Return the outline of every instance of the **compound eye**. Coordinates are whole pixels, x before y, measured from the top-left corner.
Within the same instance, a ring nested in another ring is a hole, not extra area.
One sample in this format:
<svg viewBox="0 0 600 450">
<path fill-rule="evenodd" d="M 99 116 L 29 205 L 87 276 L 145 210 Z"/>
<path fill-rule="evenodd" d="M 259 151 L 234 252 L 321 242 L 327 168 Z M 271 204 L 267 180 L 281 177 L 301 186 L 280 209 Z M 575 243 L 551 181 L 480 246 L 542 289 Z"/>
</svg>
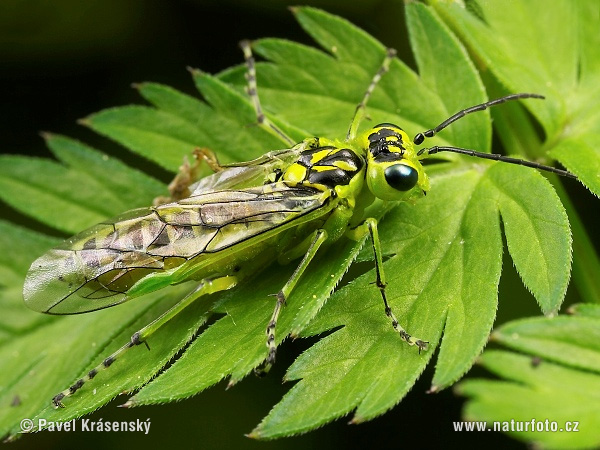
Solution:
<svg viewBox="0 0 600 450">
<path fill-rule="evenodd" d="M 407 191 L 413 188 L 418 183 L 418 171 L 413 167 L 403 164 L 395 164 L 386 168 L 384 173 L 387 183 L 396 190 L 403 191 Z"/>
</svg>

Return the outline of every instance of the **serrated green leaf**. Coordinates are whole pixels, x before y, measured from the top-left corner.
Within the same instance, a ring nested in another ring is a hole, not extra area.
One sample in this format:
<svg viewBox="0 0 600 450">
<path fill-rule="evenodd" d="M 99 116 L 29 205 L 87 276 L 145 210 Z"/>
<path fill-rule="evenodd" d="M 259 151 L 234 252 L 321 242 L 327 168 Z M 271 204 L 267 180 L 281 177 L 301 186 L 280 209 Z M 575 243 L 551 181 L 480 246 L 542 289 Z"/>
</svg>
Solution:
<svg viewBox="0 0 600 450">
<path fill-rule="evenodd" d="M 145 387 L 130 400 L 133 405 L 157 403 L 181 399 L 196 394 L 230 375 L 230 384 L 234 384 L 243 378 L 265 358 L 265 328 L 273 311 L 273 289 L 280 289 L 291 275 L 294 268 L 292 263 L 292 267 L 274 267 L 267 276 L 263 275 L 224 295 L 215 311 L 227 315 L 213 324 L 192 343 L 183 357 L 158 378 Z M 361 243 L 348 242 L 334 254 L 328 254 L 319 257 L 303 276 L 302 284 L 292 293 L 278 322 L 276 340 L 279 344 L 290 334 L 297 334 L 318 312 L 339 280 L 356 256 Z M 344 258 L 340 264 L 340 257 Z"/>
<path fill-rule="evenodd" d="M 600 134 L 600 125 L 594 130 L 590 130 L 590 132 L 576 137 L 567 138 L 556 144 L 549 153 L 551 156 L 555 157 L 570 170 L 577 174 L 580 179 L 596 196 L 600 196 Z M 600 123 L 600 115 L 596 115 L 597 123 Z"/>
<path fill-rule="evenodd" d="M 525 285 L 535 296 L 543 312 L 547 314 L 556 314 L 564 298 L 570 276 L 571 256 L 571 235 L 567 216 L 558 197 L 547 180 L 536 172 L 524 168 L 517 172 L 514 167 L 497 163 L 488 173 L 488 180 L 491 188 L 490 195 L 494 195 L 498 204 L 505 230 L 509 252 Z M 522 177 L 516 176 L 519 172 L 523 173 Z M 555 236 L 546 240 L 545 236 Z"/>
<path fill-rule="evenodd" d="M 596 61 L 598 37 L 597 30 L 600 26 L 600 5 L 593 1 L 574 2 L 567 0 L 555 1 L 550 8 L 541 0 L 512 2 L 510 8 L 505 8 L 501 0 L 478 2 L 484 20 L 479 19 L 457 4 L 436 2 L 435 6 L 483 63 L 510 92 L 540 92 L 546 96 L 546 102 L 526 102 L 527 107 L 543 124 L 548 139 L 543 149 L 580 177 L 581 181 L 598 196 L 600 192 L 600 151 L 597 146 L 598 140 L 600 108 L 595 100 L 600 92 L 598 85 L 598 65 Z"/>
<path fill-rule="evenodd" d="M 413 209 L 403 204 L 387 215 L 381 226 L 382 246 L 397 254 L 384 264 L 388 273 L 401 274 L 388 281 L 388 299 L 411 332 L 435 345 L 445 324 L 444 336 L 433 382 L 434 390 L 448 386 L 468 370 L 484 345 L 495 315 L 501 258 L 501 242 L 498 215 L 501 211 L 515 226 L 523 226 L 525 220 L 532 220 L 533 230 L 529 237 L 548 235 L 536 228 L 544 229 L 547 214 L 556 219 L 554 232 L 565 236 L 558 251 L 552 248 L 552 239 L 546 239 L 541 250 L 535 252 L 552 268 L 539 272 L 538 262 L 526 261 L 524 252 L 531 252 L 531 245 L 514 252 L 528 284 L 535 287 L 540 303 L 554 310 L 562 303 L 570 266 L 570 240 L 564 212 L 548 184 L 510 167 L 505 169 L 514 179 L 524 175 L 522 183 L 542 183 L 543 200 L 537 202 L 549 211 L 528 219 L 518 219 L 512 203 L 525 203 L 530 210 L 533 197 L 513 192 L 513 188 L 498 186 L 504 168 L 497 164 L 480 178 L 474 175 L 434 180 L 432 188 L 437 198 L 421 200 Z M 342 325 L 346 326 L 300 357 L 290 369 L 288 379 L 302 379 L 253 432 L 256 437 L 273 437 L 301 432 L 357 409 L 353 420 L 360 422 L 381 414 L 399 401 L 423 369 L 424 359 L 413 362 L 405 355 L 383 366 L 377 363 L 380 347 L 386 345 L 381 336 L 352 326 L 358 319 L 347 312 L 354 307 L 364 321 L 367 299 L 376 302 L 377 293 L 367 294 L 374 275 L 364 281 L 365 293 L 355 285 L 335 295 L 305 333 L 317 333 Z M 417 32 L 447 33 L 422 6 L 409 4 L 406 11 Z M 539 275 L 563 278 L 556 288 L 546 287 L 535 277 Z M 365 335 L 372 337 L 367 344 L 349 337 Z M 427 325 L 410 325 L 412 317 L 420 317 Z M 448 62 L 441 57 L 429 63 L 438 62 L 440 69 Z M 412 221 L 407 225 L 398 211 L 403 211 Z M 343 359 L 339 355 L 339 350 L 345 343 L 347 350 Z M 428 18 L 422 28 L 418 26 L 421 15 Z M 396 383 L 377 381 L 393 377 Z M 461 51 L 450 55 L 455 60 Z M 511 239 L 520 240 L 513 232 Z M 357 382 L 356 371 L 362 374 Z M 451 210 L 442 206 L 452 204 Z M 394 338 L 393 330 L 387 331 Z"/>
<path fill-rule="evenodd" d="M 58 163 L 45 159 L 6 155 L 1 156 L 0 173 L 0 198 L 16 209 L 62 231 L 74 233 L 120 212 L 137 207 L 150 204 L 153 198 L 166 192 L 161 183 L 90 147 L 63 136 L 47 134 L 46 138 L 49 147 L 63 164 Z"/>
<path fill-rule="evenodd" d="M 548 135 L 553 135 L 564 118 L 564 107 L 560 99 L 561 88 L 571 88 L 574 82 L 575 29 L 566 30 L 564 42 L 562 38 L 562 33 L 548 32 L 548 27 L 569 19 L 573 20 L 573 11 L 568 2 L 559 2 L 551 8 L 540 8 L 542 3 L 518 1 L 513 3 L 510 8 L 500 7 L 499 2 L 487 1 L 478 3 L 484 22 L 456 3 L 444 5 L 436 2 L 435 7 L 443 12 L 457 32 L 482 59 L 486 67 L 493 71 L 503 84 L 515 92 L 543 92 L 549 99 L 544 105 L 531 102 L 528 106 L 544 126 Z M 565 55 L 564 61 L 555 57 L 556 53 Z M 554 79 L 560 83 L 547 82 Z M 551 59 L 543 56 L 552 55 Z"/>
<path fill-rule="evenodd" d="M 247 99 L 232 91 L 230 87 L 221 84 L 213 80 L 211 76 L 198 71 L 191 71 L 196 84 L 207 100 L 212 101 L 212 107 L 196 98 L 184 94 L 170 87 L 154 83 L 144 83 L 137 86 L 141 95 L 159 109 L 176 115 L 188 122 L 194 127 L 202 130 L 204 134 L 202 145 L 216 152 L 223 161 L 227 162 L 252 159 L 264 153 L 264 148 L 275 148 L 279 143 L 257 127 L 251 127 L 247 130 L 242 129 L 254 120 L 254 113 Z M 224 131 L 229 129 L 241 130 L 234 136 L 236 140 L 230 141 L 231 134 Z M 237 110 L 240 114 L 236 117 L 232 112 Z M 241 113 L 246 110 L 246 114 Z"/>
<path fill-rule="evenodd" d="M 468 57 L 466 51 L 456 38 L 433 12 L 420 3 L 407 8 L 407 22 L 411 38 L 411 43 L 423 83 L 442 98 L 446 108 L 445 118 L 465 107 L 465 96 L 481 102 L 485 101 L 485 90 L 480 78 L 473 64 Z M 451 136 L 450 140 L 459 146 L 476 149 L 480 151 L 489 151 L 491 140 L 491 131 L 489 114 L 485 113 L 468 117 L 461 121 L 457 122 L 445 136 Z M 432 28 L 439 32 L 431 32 Z"/>
<path fill-rule="evenodd" d="M 500 1 L 482 1 L 480 19 L 457 4 L 449 5 L 436 1 L 435 7 L 466 44 L 481 67 L 490 73 L 487 84 L 496 95 L 526 91 L 542 93 L 547 97 L 545 101 L 528 101 L 523 104 L 544 124 L 546 137 L 541 141 L 531 123 L 514 105 L 494 109 L 493 114 L 499 136 L 509 152 L 517 152 L 531 159 L 555 158 L 579 177 L 580 181 L 596 195 L 600 196 L 600 127 L 600 108 L 595 100 L 599 94 L 597 52 L 598 35 L 596 31 L 600 26 L 600 6 L 598 2 L 585 0 L 574 2 L 560 0 L 547 7 L 542 1 L 514 1 L 509 9 Z M 573 277 L 579 291 L 589 301 L 600 302 L 600 285 L 595 274 L 600 268 L 600 260 L 592 248 L 591 241 L 566 192 L 556 181 L 555 185 L 570 216 L 575 244 Z M 552 27 L 560 23 L 560 34 Z"/>
<path fill-rule="evenodd" d="M 0 277 L 3 286 L 22 285 L 22 276 L 28 269 L 36 254 L 44 251 L 50 248 L 55 244 L 59 242 L 59 239 L 39 234 L 3 220 L 0 220 L 0 255 L 0 265 L 3 271 Z"/>
<path fill-rule="evenodd" d="M 133 151 L 153 161 L 167 169 L 176 172 L 181 164 L 185 156 L 189 156 L 194 149 L 209 137 L 198 127 L 172 113 L 141 106 L 127 106 L 103 110 L 84 119 L 83 123 L 95 131 L 116 141 Z"/>
<path fill-rule="evenodd" d="M 545 226 L 563 226 L 564 214 L 549 185 L 536 174 L 529 177 L 518 168 L 496 164 L 482 174 L 471 172 L 433 179 L 432 189 L 436 194 L 420 201 L 413 206 L 402 204 L 387 214 L 380 226 L 381 243 L 392 256 L 384 265 L 388 281 L 387 296 L 391 306 L 404 327 L 412 334 L 428 341 L 434 348 L 444 330 L 432 390 L 439 390 L 454 382 L 469 369 L 485 344 L 495 316 L 502 249 L 499 216 L 517 226 L 534 229 L 533 235 L 541 238 L 533 247 L 529 241 L 520 244 L 532 254 L 537 254 L 543 260 L 521 261 L 527 283 L 537 283 L 535 276 L 568 277 L 569 255 L 551 248 L 555 241 L 542 237 L 550 234 L 535 229 Z M 353 421 L 360 422 L 375 417 L 398 403 L 422 371 L 433 350 L 419 357 L 414 350 L 405 346 L 391 328 L 388 320 L 381 312 L 383 308 L 377 290 L 373 288 L 374 273 L 370 272 L 334 295 L 303 334 L 311 335 L 344 325 L 343 329 L 326 338 L 299 358 L 289 370 L 287 379 L 302 379 L 273 410 L 254 432 L 257 437 L 273 437 L 301 432 L 357 409 Z M 517 185 L 508 190 L 500 180 L 504 175 L 514 181 L 520 172 L 524 183 L 542 183 L 536 204 L 544 213 L 520 218 L 511 216 L 512 203 L 526 205 L 533 199 Z M 560 303 L 565 292 L 559 289 L 552 301 Z M 543 264 L 550 266 L 549 272 L 538 269 Z M 559 224 L 552 224 L 551 217 L 560 218 Z M 444 209 L 444 204 L 452 204 L 451 212 Z M 532 248 L 539 244 L 542 250 L 534 252 Z M 569 243 L 567 228 L 564 243 Z M 387 358 L 384 364 L 380 360 L 383 354 Z"/>
<path fill-rule="evenodd" d="M 316 319 L 306 328 L 357 253 L 359 244 L 346 242 L 317 257 L 290 298 L 276 330 L 279 343 L 290 333 L 308 335 L 344 326 L 304 353 L 289 370 L 287 379 L 301 379 L 253 433 L 257 437 L 275 437 L 306 431 L 355 410 L 354 422 L 369 420 L 394 406 L 408 392 L 439 344 L 440 351 L 433 383 L 436 390 L 447 386 L 466 373 L 487 340 L 495 316 L 502 247 L 499 216 L 512 223 L 506 232 L 510 250 L 524 280 L 547 312 L 558 308 L 568 279 L 570 244 L 562 210 L 548 185 L 526 171 L 471 160 L 427 167 L 434 180 L 431 195 L 413 205 L 403 204 L 391 211 L 379 225 L 384 251 L 390 303 L 402 324 L 413 334 L 429 341 L 432 348 L 422 355 L 402 342 L 385 315 L 372 271 L 337 292 Z M 109 371 L 101 374 L 66 401 L 66 411 L 50 410 L 46 402 L 129 339 L 130 335 L 182 295 L 176 289 L 108 311 L 51 322 L 52 333 L 61 336 L 48 354 L 41 353 L 43 328 L 18 341 L 19 355 L 40 354 L 34 362 L 15 355 L 16 371 L 5 384 L 4 403 L 26 391 L 27 413 L 55 420 L 67 420 L 95 409 L 122 391 L 140 388 L 189 340 L 208 315 L 208 310 L 225 315 L 205 330 L 186 348 L 181 358 L 133 397 L 132 404 L 156 403 L 190 396 L 228 376 L 235 383 L 248 374 L 266 355 L 264 330 L 274 307 L 267 294 L 277 293 L 294 268 L 274 266 L 268 273 L 225 294 L 200 301 L 150 339 L 151 353 L 138 346 Z M 307 31 L 333 55 L 274 38 L 254 43 L 255 50 L 272 61 L 257 65 L 259 90 L 266 114 L 294 138 L 318 135 L 344 138 L 355 106 L 382 61 L 385 49 L 380 43 L 342 19 L 311 8 L 297 8 L 296 15 Z M 250 101 L 243 93 L 243 67 L 237 67 L 214 77 L 195 71 L 193 77 L 207 104 L 165 86 L 143 83 L 139 92 L 157 108 L 131 106 L 102 111 L 87 120 L 92 128 L 173 171 L 196 146 L 209 147 L 227 159 L 248 159 L 283 146 L 277 139 L 256 125 Z M 393 121 L 412 134 L 432 127 L 456 110 L 486 100 L 478 75 L 457 40 L 429 7 L 409 2 L 407 11 L 420 77 L 397 59 L 375 90 L 367 110 L 374 123 Z M 490 123 L 485 114 L 467 118 L 430 141 L 489 150 Z M 7 411 L 1 430 L 15 432 L 19 411 Z M 542 212 L 530 215 L 534 198 Z M 34 367 L 43 379 L 25 376 Z M 58 355 L 68 354 L 75 365 L 64 362 Z M 59 370 L 48 368 L 49 361 L 59 361 Z M 94 171 L 80 163 L 77 173 Z M 128 180 L 132 195 L 140 187 Z M 531 268 L 542 260 L 547 270 Z M 547 242 L 555 238 L 560 245 L 553 249 Z M 524 227 L 523 237 L 513 230 Z"/>
<path fill-rule="evenodd" d="M 17 395 L 22 405 L 18 408 L 3 408 L 0 414 L 0 435 L 20 433 L 18 421 L 24 417 L 32 418 L 36 424 L 40 417 L 50 421 L 66 421 L 90 412 L 109 401 L 121 392 L 130 391 L 143 385 L 166 364 L 169 360 L 191 337 L 205 319 L 206 304 L 199 303 L 190 307 L 189 314 L 181 314 L 159 330 L 150 341 L 151 356 L 144 346 L 136 347 L 125 354 L 110 371 L 102 372 L 95 377 L 93 382 L 83 386 L 78 395 L 64 400 L 67 407 L 63 409 L 54 409 L 51 402 L 52 397 L 72 384 L 81 376 L 97 365 L 113 351 L 128 342 L 132 334 L 155 318 L 182 295 L 183 287 L 178 287 L 175 292 L 168 290 L 150 296 L 142 302 L 132 302 L 117 309 L 111 309 L 90 315 L 53 318 L 46 320 L 47 325 L 33 330 L 22 338 L 0 347 L 0 354 L 11 370 L 3 372 L 2 388 L 0 392 L 0 402 L 8 406 Z M 116 370 L 118 364 L 125 366 L 128 370 Z M 37 356 L 23 359 L 22 355 Z"/>
<path fill-rule="evenodd" d="M 47 250 L 56 244 L 59 240 L 30 231 L 13 224 L 0 220 L 0 307 L 2 311 L 2 319 L 0 323 L 0 346 L 8 342 L 16 336 L 33 328 L 37 325 L 46 321 L 49 317 L 36 314 L 24 314 L 28 311 L 22 300 L 22 293 L 23 277 L 35 256 Z"/>
<path fill-rule="evenodd" d="M 581 369 L 600 372 L 600 322 L 597 317 L 559 316 L 549 320 L 540 317 L 525 319 L 509 322 L 501 327 L 492 334 L 493 339 L 515 350 L 540 356 L 550 360 Z"/>
<path fill-rule="evenodd" d="M 154 198 L 165 194 L 165 188 L 163 184 L 140 171 L 133 169 L 116 159 L 100 152 L 80 142 L 64 136 L 51 134 L 45 135 L 47 145 L 57 158 L 71 169 L 87 175 L 100 183 L 103 187 L 114 195 L 110 211 L 123 211 L 140 207 L 147 206 L 149 201 Z"/>
<path fill-rule="evenodd" d="M 482 365 L 504 380 L 473 379 L 461 382 L 455 391 L 469 398 L 464 411 L 465 420 L 488 421 L 488 427 L 492 427 L 492 422 L 500 422 L 507 428 L 501 429 L 517 439 L 532 443 L 539 447 L 560 449 L 594 448 L 600 445 L 600 338 L 600 319 L 592 314 L 572 317 L 542 318 L 525 319 L 505 324 L 494 335 L 501 343 L 535 356 L 519 355 L 510 352 L 494 350 L 485 351 L 480 360 Z M 532 421 L 556 423 L 557 431 L 524 431 L 523 421 L 532 424 Z M 578 431 L 569 433 L 565 428 L 568 422 L 576 422 Z M 521 422 L 521 430 L 510 429 L 510 422 Z M 593 305 L 581 305 L 592 309 L 599 309 Z"/>
<path fill-rule="evenodd" d="M 500 431 L 504 431 L 514 438 L 534 444 L 541 448 L 566 449 L 595 448 L 599 445 L 600 413 L 598 406 L 600 400 L 597 395 L 600 390 L 600 377 L 596 374 L 577 371 L 551 363 L 543 362 L 537 366 L 531 362 L 533 358 L 508 352 L 488 351 L 481 357 L 481 363 L 488 369 L 499 375 L 506 377 L 509 381 L 497 381 L 478 379 L 471 379 L 460 384 L 456 389 L 457 393 L 470 397 L 462 416 L 469 421 L 486 421 L 490 429 L 496 421 L 501 426 Z M 532 419 L 538 422 L 556 423 L 556 431 L 525 431 L 525 422 L 531 427 Z M 567 422 L 577 426 L 577 432 L 567 432 L 566 428 Z"/>
<path fill-rule="evenodd" d="M 365 88 L 380 65 L 385 53 L 385 48 L 371 37 L 341 18 L 329 15 L 313 8 L 300 8 L 295 11 L 298 19 L 305 29 L 327 49 L 336 48 L 333 58 L 322 52 L 286 41 L 274 39 L 258 40 L 254 46 L 257 52 L 268 58 L 273 58 L 278 64 L 257 64 L 259 91 L 264 104 L 284 123 L 291 124 L 308 131 L 308 135 L 345 136 L 356 104 L 360 101 Z M 391 64 L 389 74 L 382 78 L 369 103 L 369 123 L 362 124 L 365 129 L 370 123 L 391 122 L 401 124 L 404 129 L 413 134 L 435 125 L 452 110 L 453 105 L 445 106 L 445 100 L 419 80 L 418 76 L 403 63 L 396 59 Z M 243 67 L 221 73 L 221 78 L 242 88 L 245 84 Z M 468 128 L 472 133 L 465 133 L 453 144 L 458 145 L 470 136 L 480 136 L 479 125 L 489 130 L 489 122 L 475 120 Z M 477 88 L 464 93 L 462 100 L 468 97 L 471 102 L 483 101 L 482 92 Z M 437 141 L 447 143 L 452 142 L 451 136 L 441 137 Z M 445 61 L 454 67 L 467 60 Z M 342 37 L 353 33 L 351 41 Z M 282 55 L 294 57 L 284 62 Z M 415 107 L 421 104 L 428 104 L 427 108 Z M 487 148 L 488 142 L 478 142 Z"/>
<path fill-rule="evenodd" d="M 356 61 L 356 57 L 371 64 L 376 65 L 380 64 L 379 55 L 370 52 L 375 49 L 381 48 L 381 44 L 373 37 L 341 17 L 335 16 L 316 8 L 304 7 L 291 9 L 296 19 L 302 27 L 321 47 L 341 60 Z"/>
<path fill-rule="evenodd" d="M 73 233 L 100 221 L 111 215 L 113 204 L 121 205 L 121 200 L 97 181 L 86 175 L 46 159 L 6 155 L 1 155 L 0 160 L 0 198 L 16 209 L 62 231 Z"/>
<path fill-rule="evenodd" d="M 199 71 L 194 71 L 192 75 L 197 88 L 218 114 L 218 123 L 213 119 L 203 126 L 213 125 L 209 130 L 210 139 L 207 146 L 217 152 L 222 151 L 227 152 L 236 160 L 250 160 L 262 155 L 266 149 L 276 149 L 288 147 L 283 142 L 258 126 L 255 126 L 256 116 L 249 98 L 234 89 L 217 78 Z M 239 130 L 234 134 L 229 133 L 231 129 Z M 283 131 L 290 131 L 284 125 Z M 275 120 L 276 125 L 283 125 L 276 120 Z"/>
<path fill-rule="evenodd" d="M 136 84 L 135 87 L 139 92 L 142 97 L 159 109 L 178 116 L 182 119 L 187 121 L 196 126 L 200 118 L 212 114 L 211 107 L 196 98 L 183 93 L 169 86 L 150 82 Z"/>
</svg>

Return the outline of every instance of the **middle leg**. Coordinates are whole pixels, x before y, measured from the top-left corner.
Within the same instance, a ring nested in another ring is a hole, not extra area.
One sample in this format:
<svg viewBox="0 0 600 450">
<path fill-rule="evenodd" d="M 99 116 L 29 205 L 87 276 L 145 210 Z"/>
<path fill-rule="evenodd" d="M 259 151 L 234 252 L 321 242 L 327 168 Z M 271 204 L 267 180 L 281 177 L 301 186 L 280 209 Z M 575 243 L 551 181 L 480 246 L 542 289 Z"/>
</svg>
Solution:
<svg viewBox="0 0 600 450">
<path fill-rule="evenodd" d="M 255 373 L 260 376 L 266 375 L 275 362 L 277 347 L 275 340 L 275 330 L 280 312 L 286 301 L 304 272 L 316 254 L 321 245 L 327 240 L 327 232 L 322 229 L 318 229 L 315 233 L 312 241 L 302 260 L 282 289 L 276 295 L 276 305 L 266 330 L 267 340 L 266 345 L 268 349 L 268 355 L 263 365 L 255 369 Z"/>
</svg>

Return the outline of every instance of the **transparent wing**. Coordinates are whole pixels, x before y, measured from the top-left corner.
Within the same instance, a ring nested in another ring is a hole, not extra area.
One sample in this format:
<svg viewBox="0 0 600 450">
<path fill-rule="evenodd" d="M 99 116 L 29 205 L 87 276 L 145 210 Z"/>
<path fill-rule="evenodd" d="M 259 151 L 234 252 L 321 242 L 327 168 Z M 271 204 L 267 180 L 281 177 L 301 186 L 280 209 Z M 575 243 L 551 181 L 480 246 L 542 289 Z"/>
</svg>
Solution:
<svg viewBox="0 0 600 450">
<path fill-rule="evenodd" d="M 265 231 L 274 230 L 324 206 L 330 193 L 301 188 L 289 188 L 281 182 L 247 189 L 216 191 L 196 194 L 179 202 L 131 211 L 108 222 L 96 225 L 78 234 L 34 261 L 26 277 L 24 288 L 24 298 L 27 305 L 34 310 L 51 314 L 74 314 L 97 310 L 118 304 L 128 299 L 127 292 L 135 283 L 152 273 L 175 269 L 184 264 L 194 264 L 194 258 L 206 254 L 217 253 L 253 237 L 266 235 Z"/>
<path fill-rule="evenodd" d="M 108 222 L 98 224 L 65 241 L 33 262 L 26 277 L 24 287 L 24 298 L 27 305 L 37 311 L 53 314 L 72 314 L 100 309 L 126 301 L 126 291 L 137 281 L 148 274 L 165 268 L 165 258 L 149 255 L 145 250 L 149 240 L 160 235 L 163 226 L 150 207 L 131 211 L 115 218 Z"/>
<path fill-rule="evenodd" d="M 203 178 L 190 186 L 191 196 L 211 191 L 230 189 L 242 189 L 254 186 L 259 186 L 264 184 L 273 183 L 278 172 L 283 172 L 286 168 L 297 160 L 301 152 L 306 149 L 307 143 L 303 142 L 290 149 L 281 150 L 270 152 L 254 160 L 246 162 L 236 163 L 224 166 L 225 170 L 216 173 Z"/>
</svg>

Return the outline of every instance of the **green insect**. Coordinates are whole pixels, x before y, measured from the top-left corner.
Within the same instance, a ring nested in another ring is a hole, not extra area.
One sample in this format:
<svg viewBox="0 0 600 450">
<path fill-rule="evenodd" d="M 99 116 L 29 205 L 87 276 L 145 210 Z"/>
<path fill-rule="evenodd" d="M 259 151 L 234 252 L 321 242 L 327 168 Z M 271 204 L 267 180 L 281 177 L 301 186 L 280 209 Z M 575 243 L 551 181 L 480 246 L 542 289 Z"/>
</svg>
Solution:
<svg viewBox="0 0 600 450">
<path fill-rule="evenodd" d="M 370 96 L 396 53 L 390 49 L 356 109 L 345 140 L 310 137 L 296 144 L 264 115 L 257 92 L 255 65 L 249 42 L 243 41 L 242 45 L 247 67 L 248 93 L 253 103 L 259 125 L 278 137 L 291 148 L 268 153 L 254 161 L 222 166 L 208 149 L 195 151 L 198 162 L 203 158 L 215 173 L 193 184 L 183 181 L 193 170 L 184 171 L 170 189 L 176 201 L 147 208 L 137 209 L 83 231 L 34 261 L 25 280 L 24 297 L 26 304 L 36 311 L 58 315 L 83 313 L 109 307 L 173 284 L 197 279 L 198 287 L 157 319 L 132 335 L 131 340 L 67 389 L 52 398 L 55 407 L 62 407 L 64 398 L 73 394 L 100 371 L 111 366 L 127 349 L 145 342 L 154 332 L 200 297 L 231 288 L 257 272 L 274 260 L 284 263 L 300 259 L 295 272 L 277 294 L 273 314 L 266 328 L 267 357 L 258 372 L 267 372 L 276 360 L 275 332 L 278 318 L 286 300 L 321 247 L 331 245 L 343 237 L 357 240 L 370 235 L 375 258 L 376 285 L 382 296 L 385 313 L 402 340 L 425 351 L 428 341 L 413 336 L 401 326 L 388 303 L 376 220 L 364 212 L 375 200 L 395 202 L 421 198 L 431 187 L 421 161 L 432 154 L 447 151 L 523 165 L 573 177 L 569 172 L 526 161 L 453 147 L 434 147 L 418 150 L 414 147 L 465 115 L 509 100 L 544 97 L 536 94 L 514 94 L 462 110 L 433 129 L 417 134 L 413 140 L 398 126 L 384 122 L 359 135 L 358 128 Z"/>
</svg>

